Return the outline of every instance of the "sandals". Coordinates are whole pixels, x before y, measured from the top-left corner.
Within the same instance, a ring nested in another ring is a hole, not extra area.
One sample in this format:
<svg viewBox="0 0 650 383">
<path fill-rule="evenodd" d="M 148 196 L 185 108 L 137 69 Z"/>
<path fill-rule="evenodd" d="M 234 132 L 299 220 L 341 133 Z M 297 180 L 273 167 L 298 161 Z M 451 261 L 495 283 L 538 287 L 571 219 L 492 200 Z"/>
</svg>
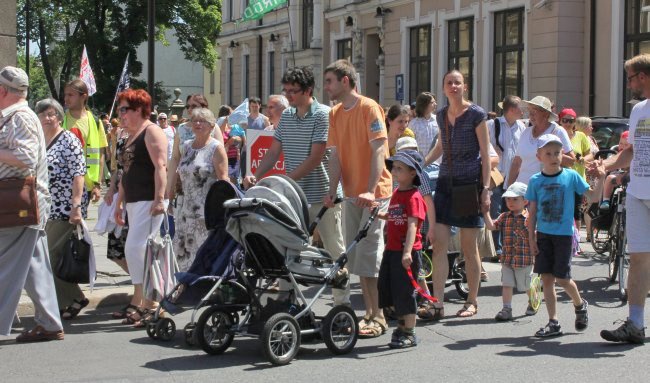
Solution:
<svg viewBox="0 0 650 383">
<path fill-rule="evenodd" d="M 372 318 L 364 327 L 360 327 L 359 332 L 359 338 L 373 338 L 378 337 L 382 335 L 387 331 L 388 327 L 387 323 L 386 323 L 385 319 Z"/>
<path fill-rule="evenodd" d="M 22 343 L 37 342 L 57 340 L 64 340 L 64 330 L 52 331 L 48 331 L 44 329 L 41 325 L 37 325 L 36 327 L 31 330 L 23 332 L 16 337 L 15 341 L 18 343 Z"/>
<path fill-rule="evenodd" d="M 61 314 L 61 319 L 66 320 L 70 320 L 75 318 L 81 311 L 84 308 L 89 305 L 89 300 L 85 297 L 81 300 L 74 299 L 72 304 L 65 308 Z"/>
<path fill-rule="evenodd" d="M 360 319 L 358 323 L 359 330 L 365 327 L 372 322 L 372 317 L 368 315 L 366 315 Z"/>
<path fill-rule="evenodd" d="M 477 304 L 469 302 L 466 302 L 463 306 L 463 308 L 456 313 L 456 316 L 460 318 L 466 318 L 471 317 L 477 314 L 478 312 L 478 308 Z"/>
<path fill-rule="evenodd" d="M 417 315 L 421 320 L 429 322 L 430 321 L 438 321 L 444 318 L 444 306 L 438 307 L 432 305 L 428 305 L 422 306 L 418 309 Z"/>
<path fill-rule="evenodd" d="M 118 311 L 113 312 L 111 315 L 113 319 L 125 319 L 128 313 L 138 309 L 138 307 L 129 303 L 129 304 L 120 310 Z"/>
<path fill-rule="evenodd" d="M 124 318 L 121 323 L 125 325 L 135 325 L 136 323 L 141 322 L 146 310 L 142 309 L 139 308 L 132 305 L 128 305 L 133 307 L 128 308 Z"/>
</svg>

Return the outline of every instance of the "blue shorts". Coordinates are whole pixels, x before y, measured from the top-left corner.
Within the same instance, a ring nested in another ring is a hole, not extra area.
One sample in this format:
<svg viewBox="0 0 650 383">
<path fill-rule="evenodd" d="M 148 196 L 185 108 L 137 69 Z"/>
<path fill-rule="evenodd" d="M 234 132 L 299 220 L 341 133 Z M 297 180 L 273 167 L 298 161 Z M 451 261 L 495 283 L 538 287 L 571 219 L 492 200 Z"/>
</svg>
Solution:
<svg viewBox="0 0 650 383">
<path fill-rule="evenodd" d="M 449 226 L 455 226 L 461 228 L 480 228 L 484 227 L 484 222 L 481 214 L 460 217 L 456 216 L 452 213 L 452 202 L 451 183 L 449 177 L 440 177 L 438 180 L 434 196 L 434 204 L 436 212 L 436 223 L 443 224 Z"/>
</svg>

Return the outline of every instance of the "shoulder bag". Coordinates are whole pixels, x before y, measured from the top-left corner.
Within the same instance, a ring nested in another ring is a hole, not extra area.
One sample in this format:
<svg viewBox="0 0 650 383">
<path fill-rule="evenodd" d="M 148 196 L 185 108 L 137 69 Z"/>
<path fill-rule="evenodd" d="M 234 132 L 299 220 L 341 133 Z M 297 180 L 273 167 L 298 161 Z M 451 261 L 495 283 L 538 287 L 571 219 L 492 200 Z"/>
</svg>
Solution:
<svg viewBox="0 0 650 383">
<path fill-rule="evenodd" d="M 0 180 L 0 211 L 0 228 L 5 228 L 36 225 L 39 224 L 39 212 L 38 199 L 36 189 L 36 178 L 33 173 L 24 178 L 8 178 Z M 0 128 L 1 131 L 7 123 L 11 120 L 13 114 L 11 114 Z"/>
<path fill-rule="evenodd" d="M 462 217 L 478 215 L 480 211 L 478 184 L 475 182 L 463 185 L 454 185 L 453 179 L 453 175 L 451 143 L 451 134 L 449 127 L 447 115 L 448 109 L 444 113 L 444 121 L 446 136 L 447 136 L 446 143 L 448 155 L 447 158 L 447 164 L 449 167 L 451 195 L 452 202 L 451 207 L 451 212 L 453 216 Z"/>
</svg>

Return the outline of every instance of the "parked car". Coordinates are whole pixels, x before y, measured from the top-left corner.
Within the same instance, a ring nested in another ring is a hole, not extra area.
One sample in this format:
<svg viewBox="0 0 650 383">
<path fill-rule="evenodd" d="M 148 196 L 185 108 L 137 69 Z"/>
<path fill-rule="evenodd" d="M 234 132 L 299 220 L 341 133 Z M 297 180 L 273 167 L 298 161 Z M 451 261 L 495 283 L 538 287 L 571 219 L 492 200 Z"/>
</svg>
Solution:
<svg viewBox="0 0 650 383">
<path fill-rule="evenodd" d="M 629 130 L 629 119 L 622 117 L 599 117 L 591 117 L 592 121 L 593 131 L 592 135 L 598 144 L 599 149 L 609 149 L 619 143 L 620 135 L 625 131 Z"/>
</svg>

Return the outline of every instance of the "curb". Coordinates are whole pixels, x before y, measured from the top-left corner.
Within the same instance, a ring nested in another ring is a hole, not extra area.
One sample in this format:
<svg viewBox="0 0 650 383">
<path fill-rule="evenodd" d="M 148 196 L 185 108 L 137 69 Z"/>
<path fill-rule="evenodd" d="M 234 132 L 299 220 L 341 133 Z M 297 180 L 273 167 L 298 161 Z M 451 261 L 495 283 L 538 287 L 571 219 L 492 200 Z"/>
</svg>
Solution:
<svg viewBox="0 0 650 383">
<path fill-rule="evenodd" d="M 89 302 L 88 306 L 83 309 L 82 313 L 88 310 L 92 310 L 118 306 L 124 306 L 129 303 L 132 295 L 133 289 L 132 285 L 124 286 L 96 289 L 91 294 L 89 290 L 83 290 L 86 297 L 88 298 Z M 17 309 L 18 315 L 22 317 L 33 316 L 34 314 L 34 306 L 32 301 L 26 296 L 22 296 Z"/>
</svg>

